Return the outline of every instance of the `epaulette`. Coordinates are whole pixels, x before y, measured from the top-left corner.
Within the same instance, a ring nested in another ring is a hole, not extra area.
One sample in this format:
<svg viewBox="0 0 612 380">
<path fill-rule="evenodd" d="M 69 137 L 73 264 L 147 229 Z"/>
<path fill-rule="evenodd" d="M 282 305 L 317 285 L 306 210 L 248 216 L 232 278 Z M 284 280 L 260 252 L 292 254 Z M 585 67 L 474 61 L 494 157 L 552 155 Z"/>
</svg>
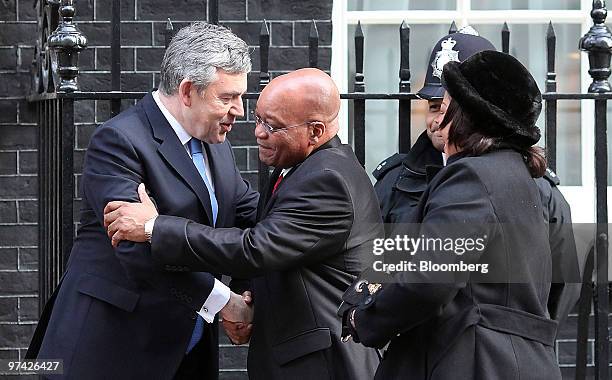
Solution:
<svg viewBox="0 0 612 380">
<path fill-rule="evenodd" d="M 382 178 L 386 173 L 397 166 L 401 165 L 402 161 L 406 158 L 407 154 L 396 153 L 381 162 L 371 174 L 378 180 Z"/>
<path fill-rule="evenodd" d="M 543 176 L 552 186 L 559 186 L 560 182 L 559 178 L 556 174 L 555 172 L 548 168 L 547 168 Z"/>
</svg>

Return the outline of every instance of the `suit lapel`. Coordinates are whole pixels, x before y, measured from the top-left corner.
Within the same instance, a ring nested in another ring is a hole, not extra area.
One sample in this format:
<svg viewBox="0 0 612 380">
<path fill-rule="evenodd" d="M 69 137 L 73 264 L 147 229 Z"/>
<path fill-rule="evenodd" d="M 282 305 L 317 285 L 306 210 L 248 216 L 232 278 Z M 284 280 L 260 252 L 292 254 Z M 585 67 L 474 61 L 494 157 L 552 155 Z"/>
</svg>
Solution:
<svg viewBox="0 0 612 380">
<path fill-rule="evenodd" d="M 260 197 L 257 213 L 257 219 L 258 221 L 265 217 L 274 203 L 276 198 L 272 196 L 272 189 L 282 170 L 282 169 L 276 167 L 271 176 L 266 189 L 265 190 L 265 197 Z M 338 136 L 334 136 L 333 138 L 313 151 L 306 159 L 292 168 L 283 179 L 283 181 L 288 180 L 291 176 L 303 162 L 307 160 L 317 152 L 325 149 L 341 147 L 342 144 Z M 279 187 L 279 192 L 281 187 Z"/>
<path fill-rule="evenodd" d="M 153 130 L 154 137 L 162 143 L 158 146 L 158 151 L 165 160 L 179 175 L 194 192 L 197 196 L 204 208 L 211 225 L 212 225 L 212 212 L 209 195 L 203 180 L 185 149 L 171 127 L 167 120 L 160 111 L 151 94 L 147 94 L 143 100 L 143 106 L 150 124 Z"/>
<path fill-rule="evenodd" d="M 266 214 L 272 203 L 270 201 L 272 194 L 273 185 L 276 181 L 281 173 L 282 169 L 276 167 L 275 169 L 270 177 L 269 181 L 265 189 L 260 193 L 261 195 L 258 203 L 257 212 L 257 216 L 256 220 L 258 221 L 262 219 Z"/>
</svg>

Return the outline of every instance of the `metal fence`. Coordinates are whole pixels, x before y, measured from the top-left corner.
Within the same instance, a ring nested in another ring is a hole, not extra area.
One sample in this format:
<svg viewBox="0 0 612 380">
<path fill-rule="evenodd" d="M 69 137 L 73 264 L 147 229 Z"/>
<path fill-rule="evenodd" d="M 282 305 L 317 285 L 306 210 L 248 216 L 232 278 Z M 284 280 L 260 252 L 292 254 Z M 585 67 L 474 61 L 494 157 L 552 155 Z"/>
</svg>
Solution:
<svg viewBox="0 0 612 380">
<path fill-rule="evenodd" d="M 38 23 L 39 31 L 32 71 L 32 94 L 28 100 L 37 104 L 39 131 L 39 293 L 41 309 L 60 280 L 71 250 L 74 236 L 73 203 L 75 196 L 75 184 L 73 168 L 74 134 L 74 103 L 83 100 L 104 100 L 110 102 L 111 116 L 119 114 L 122 99 L 137 100 L 147 93 L 122 91 L 120 83 L 121 74 L 120 45 L 121 27 L 120 0 L 112 0 L 111 67 L 111 92 L 80 92 L 77 84 L 79 52 L 86 47 L 87 39 L 72 22 L 75 11 L 74 0 L 39 0 L 38 4 L 39 16 Z M 599 379 L 609 379 L 609 340 L 608 325 L 609 304 L 607 206 L 607 102 L 612 96 L 609 82 L 612 47 L 612 35 L 604 23 L 607 13 L 604 0 L 594 0 L 591 15 L 595 25 L 579 41 L 579 48 L 588 53 L 592 82 L 588 93 L 558 93 L 555 70 L 555 37 L 553 25 L 549 24 L 547 35 L 547 62 L 546 91 L 543 95 L 545 110 L 546 145 L 548 164 L 551 169 L 556 170 L 556 142 L 557 102 L 567 100 L 593 100 L 595 104 L 595 145 L 596 215 L 597 227 L 594 250 L 587 261 L 579 309 L 576 379 L 585 379 L 586 373 L 588 323 L 592 305 L 595 319 L 595 376 Z M 341 94 L 341 98 L 353 102 L 353 128 L 348 134 L 360 163 L 365 163 L 365 103 L 369 100 L 386 100 L 399 102 L 399 152 L 406 152 L 410 150 L 411 122 L 411 102 L 418 98 L 411 91 L 409 59 L 410 27 L 404 23 L 399 27 L 401 56 L 398 93 L 366 93 L 363 68 L 364 56 L 364 36 L 359 23 L 354 36 L 356 69 L 353 92 Z M 259 36 L 260 66 L 259 91 L 270 82 L 268 60 L 270 37 L 267 24 L 264 19 Z M 314 20 L 310 28 L 308 66 L 317 67 L 319 37 Z M 218 23 L 218 0 L 208 0 L 209 23 Z M 270 170 L 260 162 L 259 167 L 259 189 L 265 188 Z M 501 30 L 503 52 L 509 52 L 509 28 L 505 23 Z M 166 47 L 174 32 L 169 18 L 165 32 Z M 244 99 L 257 99 L 258 93 L 245 93 Z M 448 32 L 456 32 L 457 28 L 454 22 Z M 590 280 L 595 271 L 595 281 Z"/>
</svg>

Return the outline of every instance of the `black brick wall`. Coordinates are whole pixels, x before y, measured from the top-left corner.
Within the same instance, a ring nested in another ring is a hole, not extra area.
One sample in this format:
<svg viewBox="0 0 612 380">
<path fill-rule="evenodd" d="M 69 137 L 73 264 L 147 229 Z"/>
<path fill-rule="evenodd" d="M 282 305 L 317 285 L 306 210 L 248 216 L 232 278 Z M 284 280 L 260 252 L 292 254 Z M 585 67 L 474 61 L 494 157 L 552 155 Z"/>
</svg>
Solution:
<svg viewBox="0 0 612 380">
<path fill-rule="evenodd" d="M 0 359 L 18 359 L 28 344 L 38 318 L 38 293 L 37 206 L 37 132 L 35 107 L 24 100 L 28 93 L 30 80 L 29 69 L 32 60 L 36 34 L 36 14 L 30 1 L 0 1 Z"/>
<path fill-rule="evenodd" d="M 36 106 L 24 100 L 30 91 L 30 66 L 37 34 L 37 14 L 30 0 L 0 0 L 0 359 L 18 359 L 23 357 L 38 318 L 37 179 L 37 121 Z M 331 59 L 331 0 L 250 1 L 246 0 L 222 0 L 219 6 L 220 23 L 230 28 L 252 47 L 253 73 L 249 75 L 249 91 L 256 91 L 259 75 L 259 32 L 264 18 L 268 20 L 271 35 L 270 66 L 272 76 L 308 65 L 307 49 L 310 20 L 315 19 L 321 36 L 319 68 L 329 71 Z M 170 16 L 176 30 L 192 21 L 207 19 L 207 3 L 201 0 L 122 0 L 122 89 L 128 91 L 148 91 L 157 85 L 159 67 L 164 51 L 165 20 Z M 103 0 L 80 0 L 75 2 L 77 10 L 75 19 L 81 31 L 88 37 L 89 47 L 80 56 L 80 85 L 82 90 L 110 91 L 110 2 Z M 107 101 L 76 101 L 75 106 L 75 177 L 78 188 L 85 149 L 96 126 L 108 119 L 111 110 Z M 237 163 L 244 176 L 256 187 L 257 150 L 253 135 L 254 124 L 248 120 L 237 123 L 229 138 L 234 146 Z M 221 332 L 220 355 L 223 379 L 246 378 L 245 369 L 247 347 L 234 347 Z M 79 193 L 77 189 L 75 216 L 78 215 Z M 121 108 L 129 107 L 134 102 L 124 101 Z"/>
</svg>

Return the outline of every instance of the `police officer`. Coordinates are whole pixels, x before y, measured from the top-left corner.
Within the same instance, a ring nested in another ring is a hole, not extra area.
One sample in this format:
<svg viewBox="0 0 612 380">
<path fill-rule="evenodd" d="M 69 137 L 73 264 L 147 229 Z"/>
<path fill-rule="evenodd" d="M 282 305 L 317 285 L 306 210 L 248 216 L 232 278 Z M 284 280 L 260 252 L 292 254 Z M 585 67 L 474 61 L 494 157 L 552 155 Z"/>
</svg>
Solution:
<svg viewBox="0 0 612 380">
<path fill-rule="evenodd" d="M 372 173 L 377 180 L 375 190 L 379 200 L 383 221 L 388 226 L 394 223 L 414 223 L 416 206 L 429 180 L 444 163 L 442 151 L 444 147 L 445 137 L 434 120 L 440 111 L 440 105 L 445 91 L 440 82 L 443 65 L 450 61 L 462 62 L 479 51 L 488 50 L 496 50 L 490 41 L 482 37 L 472 28 L 467 26 L 455 33 L 444 36 L 436 44 L 431 54 L 423 88 L 416 93 L 420 98 L 428 100 L 428 110 L 426 118 L 426 129 L 418 138 L 407 154 L 396 154 L 382 161 Z M 557 187 L 560 179 L 548 168 L 544 176 L 535 180 L 541 196 L 545 219 L 549 224 L 549 238 L 553 264 L 553 280 L 548 306 L 551 317 L 561 324 L 578 301 L 580 290 L 580 281 L 582 270 L 579 265 L 573 233 L 571 227 L 571 214 L 569 205 Z"/>
<path fill-rule="evenodd" d="M 440 111 L 440 106 L 445 91 L 440 82 L 443 65 L 450 61 L 456 61 L 461 62 L 476 53 L 483 50 L 496 50 L 490 41 L 480 36 L 473 28 L 468 26 L 461 29 L 457 32 L 443 37 L 435 45 L 430 58 L 424 86 L 416 95 L 428 101 L 428 109 L 426 119 L 426 130 L 420 135 L 408 154 L 396 154 L 388 158 L 378 165 L 372 174 L 377 180 L 375 190 L 379 200 L 384 223 L 388 224 L 404 222 L 408 223 L 413 220 L 414 209 L 422 194 L 427 184 L 427 177 L 428 167 L 437 168 L 443 166 L 443 157 L 442 153 L 445 141 L 443 134 L 433 121 Z"/>
</svg>

